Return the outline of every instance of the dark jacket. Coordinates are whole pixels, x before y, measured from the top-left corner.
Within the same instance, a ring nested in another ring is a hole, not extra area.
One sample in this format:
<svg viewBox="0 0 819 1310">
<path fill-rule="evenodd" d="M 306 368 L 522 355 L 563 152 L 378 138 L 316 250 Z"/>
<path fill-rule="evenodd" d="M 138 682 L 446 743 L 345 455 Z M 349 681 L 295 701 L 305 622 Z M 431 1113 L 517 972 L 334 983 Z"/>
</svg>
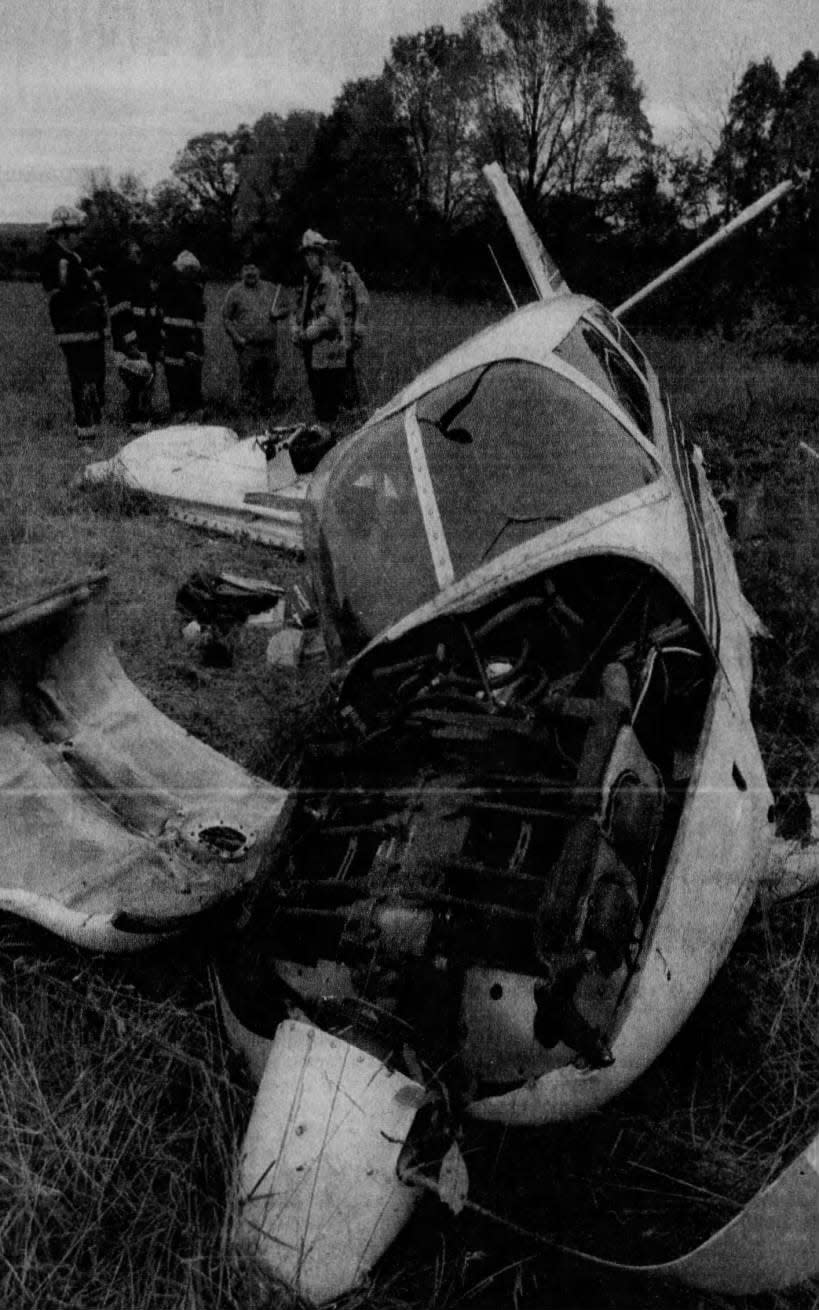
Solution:
<svg viewBox="0 0 819 1310">
<path fill-rule="evenodd" d="M 79 255 L 61 244 L 56 238 L 50 238 L 45 248 L 41 262 L 41 282 L 48 296 L 49 315 L 57 340 L 61 346 L 103 342 L 106 323 L 105 305 L 101 289 L 84 265 Z"/>
<path fill-rule="evenodd" d="M 159 306 L 162 316 L 162 330 L 165 364 L 172 367 L 204 360 L 203 325 L 206 311 L 203 288 L 200 282 L 182 277 L 174 269 L 159 289 Z"/>
<path fill-rule="evenodd" d="M 150 269 L 143 264 L 124 258 L 113 270 L 106 283 L 113 348 L 127 354 L 137 349 L 154 362 L 161 350 L 161 319 L 158 301 L 158 288 L 152 278 Z"/>
</svg>

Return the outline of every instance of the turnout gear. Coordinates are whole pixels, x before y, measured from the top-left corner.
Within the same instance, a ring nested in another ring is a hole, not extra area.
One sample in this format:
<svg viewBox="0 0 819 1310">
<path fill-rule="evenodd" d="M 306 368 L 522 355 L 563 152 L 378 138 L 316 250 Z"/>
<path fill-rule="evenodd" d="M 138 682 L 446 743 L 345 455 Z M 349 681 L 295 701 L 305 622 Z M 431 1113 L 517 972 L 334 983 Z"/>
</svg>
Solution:
<svg viewBox="0 0 819 1310">
<path fill-rule="evenodd" d="M 345 357 L 343 315 L 338 284 L 330 269 L 322 265 L 315 273 L 308 273 L 303 284 L 293 332 L 294 343 L 302 349 L 316 417 L 320 422 L 333 423 L 337 417 L 341 403 L 345 379 Z"/>
<path fill-rule="evenodd" d="M 45 247 L 41 264 L 41 281 L 48 298 L 49 315 L 56 339 L 65 358 L 78 436 L 82 439 L 92 436 L 101 419 L 105 396 L 105 341 L 106 313 L 101 289 L 84 265 L 80 256 L 53 235 Z M 70 219 L 70 207 L 60 207 L 55 213 L 53 223 L 59 214 L 63 226 L 55 230 L 64 232 L 80 230 L 63 224 Z"/>
<path fill-rule="evenodd" d="M 368 324 L 369 296 L 366 286 L 351 262 L 338 258 L 338 241 L 333 240 L 328 243 L 328 265 L 338 281 L 344 319 L 345 375 L 344 404 L 355 409 L 361 402 L 361 387 L 358 376 L 355 357 L 365 338 Z"/>
<path fill-rule="evenodd" d="M 302 253 L 309 250 L 314 250 L 323 251 L 327 249 L 329 243 L 325 237 L 317 231 L 309 228 L 303 233 L 300 249 Z"/>
<path fill-rule="evenodd" d="M 141 251 L 136 243 L 132 243 L 128 252 L 115 268 L 108 282 L 109 317 L 116 365 L 126 391 L 126 417 L 133 429 L 142 429 L 150 424 L 152 400 L 160 343 L 156 336 L 158 329 L 152 318 L 159 313 L 150 276 L 141 259 Z"/>
<path fill-rule="evenodd" d="M 190 416 L 202 408 L 202 371 L 204 359 L 204 345 L 203 326 L 206 310 L 202 285 L 195 276 L 200 264 L 192 254 L 183 251 L 174 263 L 172 272 L 160 290 L 159 302 L 162 318 L 162 334 L 165 373 L 172 413 Z"/>
<path fill-rule="evenodd" d="M 74 206 L 61 205 L 56 207 L 53 212 L 51 222 L 46 230 L 50 234 L 71 231 L 81 231 L 87 223 L 87 215 L 81 210 Z"/>
<path fill-rule="evenodd" d="M 201 271 L 201 266 L 199 261 L 196 256 L 189 251 L 183 250 L 177 257 L 172 266 L 181 273 L 187 270 L 197 273 Z"/>
</svg>

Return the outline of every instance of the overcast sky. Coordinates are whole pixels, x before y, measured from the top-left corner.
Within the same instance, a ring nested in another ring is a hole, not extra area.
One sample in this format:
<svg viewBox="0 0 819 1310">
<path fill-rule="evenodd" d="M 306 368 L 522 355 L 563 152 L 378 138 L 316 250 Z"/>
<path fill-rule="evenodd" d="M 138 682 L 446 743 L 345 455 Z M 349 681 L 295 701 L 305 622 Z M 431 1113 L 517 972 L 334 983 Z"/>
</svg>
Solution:
<svg viewBox="0 0 819 1310">
<path fill-rule="evenodd" d="M 0 221 L 43 221 L 56 204 L 75 201 L 89 168 L 107 166 L 114 176 L 131 169 L 150 185 L 168 174 L 174 155 L 192 135 L 254 121 L 262 112 L 304 107 L 327 110 L 345 80 L 380 72 L 393 35 L 417 31 L 436 22 L 456 31 L 463 13 L 480 8 L 480 0 L 0 0 Z M 789 71 L 805 49 L 819 50 L 819 0 L 609 0 L 646 94 L 646 110 L 661 140 L 694 118 L 707 118 L 735 75 L 751 60 L 771 55 L 781 74 Z"/>
</svg>

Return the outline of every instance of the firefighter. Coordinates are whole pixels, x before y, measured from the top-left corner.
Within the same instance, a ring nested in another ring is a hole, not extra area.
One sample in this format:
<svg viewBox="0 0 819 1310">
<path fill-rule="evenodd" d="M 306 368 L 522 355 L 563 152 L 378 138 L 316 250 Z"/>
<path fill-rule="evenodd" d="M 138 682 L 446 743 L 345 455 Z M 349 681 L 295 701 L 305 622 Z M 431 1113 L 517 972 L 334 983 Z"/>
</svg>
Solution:
<svg viewBox="0 0 819 1310">
<path fill-rule="evenodd" d="M 159 302 L 162 318 L 163 360 L 172 416 L 174 420 L 196 420 L 202 417 L 202 373 L 204 358 L 203 324 L 206 312 L 199 259 L 186 249 L 178 255 L 168 277 L 160 287 Z"/>
<path fill-rule="evenodd" d="M 345 372 L 344 405 L 356 409 L 361 403 L 361 386 L 356 365 L 356 357 L 359 353 L 367 332 L 369 304 L 369 294 L 362 279 L 353 265 L 341 257 L 339 240 L 332 239 L 327 242 L 326 264 L 338 281 L 344 318 Z"/>
<path fill-rule="evenodd" d="M 305 275 L 297 311 L 291 330 L 292 341 L 302 352 L 316 417 L 321 423 L 334 424 L 342 404 L 346 376 L 343 313 L 337 280 L 325 264 L 326 240 L 319 232 L 309 229 L 304 234 L 300 248 L 305 264 Z"/>
<path fill-rule="evenodd" d="M 150 275 L 144 264 L 141 247 L 134 239 L 127 243 L 121 259 L 114 269 L 108 283 L 109 316 L 115 361 L 126 390 L 126 417 L 133 433 L 146 431 L 150 425 L 159 342 L 155 339 L 158 308 L 155 304 L 155 292 L 151 291 Z"/>
<path fill-rule="evenodd" d="M 56 339 L 63 352 L 68 374 L 78 439 L 84 443 L 96 437 L 105 401 L 105 339 L 106 317 L 103 294 L 100 286 L 85 266 L 77 250 L 87 219 L 83 211 L 71 206 L 60 206 L 53 212 L 41 265 L 41 282 L 48 296 L 49 314 Z"/>
</svg>

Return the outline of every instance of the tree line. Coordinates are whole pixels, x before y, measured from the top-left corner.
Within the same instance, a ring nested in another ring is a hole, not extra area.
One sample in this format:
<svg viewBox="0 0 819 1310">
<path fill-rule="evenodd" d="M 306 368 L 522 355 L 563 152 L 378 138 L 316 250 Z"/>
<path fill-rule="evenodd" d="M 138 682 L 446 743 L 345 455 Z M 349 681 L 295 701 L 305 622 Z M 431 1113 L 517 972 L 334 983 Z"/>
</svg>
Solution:
<svg viewBox="0 0 819 1310">
<path fill-rule="evenodd" d="M 195 136 L 178 152 L 167 178 L 150 191 L 133 175 L 93 174 L 81 203 L 89 214 L 88 240 L 103 265 L 126 235 L 136 235 L 158 259 L 170 259 L 183 245 L 194 250 L 213 276 L 232 274 L 243 259 L 252 257 L 276 278 L 293 278 L 299 235 L 308 225 L 336 238 L 373 287 L 438 289 L 453 295 L 493 295 L 499 285 L 489 250 L 503 252 L 506 238 L 481 181 L 481 165 L 498 159 L 570 284 L 613 305 L 785 176 L 800 184 L 778 209 L 641 311 L 644 317 L 733 331 L 755 320 L 783 333 L 792 348 L 816 331 L 819 170 L 819 58 L 808 50 L 782 80 L 770 59 L 750 63 L 737 82 L 715 148 L 675 151 L 655 144 L 637 75 L 606 0 L 492 0 L 484 9 L 465 16 L 457 33 L 437 25 L 393 40 L 381 74 L 345 83 L 327 115 L 307 110 L 264 114 L 253 124 Z"/>
</svg>

